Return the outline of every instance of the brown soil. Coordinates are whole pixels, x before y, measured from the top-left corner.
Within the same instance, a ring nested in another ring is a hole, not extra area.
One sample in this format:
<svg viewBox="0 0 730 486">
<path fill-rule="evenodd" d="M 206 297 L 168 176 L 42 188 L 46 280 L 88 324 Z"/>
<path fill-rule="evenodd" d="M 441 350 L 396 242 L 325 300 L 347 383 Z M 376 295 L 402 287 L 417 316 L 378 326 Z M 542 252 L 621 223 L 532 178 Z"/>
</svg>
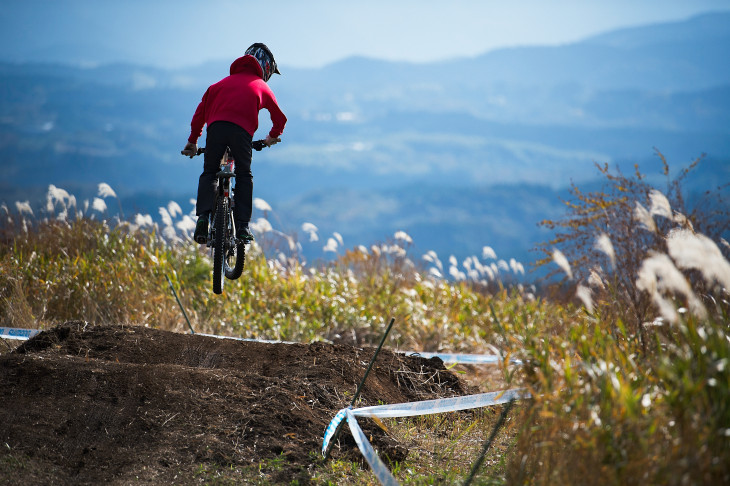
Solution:
<svg viewBox="0 0 730 486">
<path fill-rule="evenodd" d="M 348 405 L 375 349 L 326 344 L 275 344 L 229 340 L 128 326 L 93 326 L 72 322 L 46 331 L 0 357 L 0 482 L 7 484 L 201 483 L 195 472 L 222 469 L 257 470 L 276 463 L 273 482 L 307 481 L 312 465 L 322 461 L 320 451 L 323 432 L 338 410 Z M 444 368 L 441 360 L 410 357 L 383 350 L 362 391 L 361 404 L 396 403 L 469 393 L 466 386 Z M 370 421 L 362 420 L 361 425 L 383 459 L 402 460 L 408 452 Z M 348 431 L 344 430 L 332 456 L 358 460 L 360 456 Z"/>
</svg>

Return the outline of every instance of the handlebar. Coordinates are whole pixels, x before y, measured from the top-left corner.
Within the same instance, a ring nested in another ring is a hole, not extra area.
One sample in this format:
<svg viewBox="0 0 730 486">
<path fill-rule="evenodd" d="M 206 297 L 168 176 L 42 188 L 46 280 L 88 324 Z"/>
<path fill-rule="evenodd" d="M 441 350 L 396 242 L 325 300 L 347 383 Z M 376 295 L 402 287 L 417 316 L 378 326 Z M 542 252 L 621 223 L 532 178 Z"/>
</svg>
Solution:
<svg viewBox="0 0 730 486">
<path fill-rule="evenodd" d="M 265 142 L 262 138 L 261 140 L 257 140 L 252 142 L 252 148 L 257 151 L 261 151 L 264 148 L 268 147 Z M 196 153 L 192 154 L 190 152 L 186 152 L 185 150 L 181 151 L 181 155 L 189 156 L 191 159 L 195 156 L 200 155 L 205 153 L 205 147 L 198 148 Z"/>
<path fill-rule="evenodd" d="M 261 151 L 263 148 L 267 147 L 265 140 L 258 140 L 252 142 L 252 148 L 257 151 Z"/>
</svg>

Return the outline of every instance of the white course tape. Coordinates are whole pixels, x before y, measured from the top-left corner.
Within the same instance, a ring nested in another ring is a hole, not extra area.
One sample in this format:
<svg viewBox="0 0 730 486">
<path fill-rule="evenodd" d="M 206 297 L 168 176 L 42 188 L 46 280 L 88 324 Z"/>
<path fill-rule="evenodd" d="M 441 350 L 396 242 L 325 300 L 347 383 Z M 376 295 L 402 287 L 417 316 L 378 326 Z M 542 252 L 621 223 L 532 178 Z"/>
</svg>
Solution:
<svg viewBox="0 0 730 486">
<path fill-rule="evenodd" d="M 496 355 L 461 354 L 453 353 L 418 352 L 402 351 L 395 351 L 410 356 L 419 356 L 428 359 L 435 357 L 439 358 L 445 363 L 482 364 L 497 364 L 503 359 Z M 0 327 L 0 338 L 6 339 L 25 340 L 30 339 L 42 331 L 35 329 L 27 329 Z M 268 340 L 219 335 L 203 333 L 196 333 L 196 335 L 221 339 L 226 339 L 250 342 L 254 342 L 274 344 L 296 344 L 298 343 L 288 341 Z M 521 360 L 512 358 L 509 363 L 516 364 L 522 364 Z"/>
<path fill-rule="evenodd" d="M 0 327 L 0 338 L 4 339 L 25 340 L 29 339 L 41 332 L 41 330 L 35 329 L 26 329 L 14 328 Z"/>
<path fill-rule="evenodd" d="M 266 340 L 250 338 L 245 338 L 230 336 L 226 336 L 210 334 L 200 333 L 195 333 L 195 335 L 200 336 L 210 337 L 220 339 L 225 339 L 241 341 L 248 342 L 252 342 L 272 344 L 298 344 L 294 342 L 272 340 Z"/>
<path fill-rule="evenodd" d="M 326 429 L 322 449 L 323 454 L 325 454 L 329 443 L 345 416 L 358 447 L 379 481 L 384 485 L 397 485 L 397 482 L 383 462 L 379 458 L 357 423 L 356 417 L 370 417 L 385 418 L 415 416 L 463 410 L 501 404 L 532 396 L 524 389 L 510 389 L 508 390 L 466 396 L 389 405 L 365 407 L 357 409 L 347 408 L 339 411 Z"/>
<path fill-rule="evenodd" d="M 437 357 L 445 363 L 481 364 L 497 364 L 504 359 L 497 355 L 460 354 L 452 353 L 415 352 L 405 352 L 410 356 L 420 356 L 429 359 L 435 357 Z M 510 364 L 522 364 L 521 360 L 510 358 Z"/>
<path fill-rule="evenodd" d="M 419 352 L 403 351 L 394 351 L 405 354 L 410 357 L 415 356 L 419 356 L 428 359 L 437 357 L 445 363 L 482 364 L 498 364 L 504 359 L 497 355 L 462 354 L 452 353 Z M 201 333 L 196 333 L 196 335 L 210 337 L 220 339 L 228 339 L 249 342 L 253 342 L 275 344 L 298 344 L 295 342 L 257 339 Z M 522 364 L 521 360 L 510 358 L 510 364 Z"/>
<path fill-rule="evenodd" d="M 384 418 L 413 416 L 449 412 L 502 404 L 514 399 L 529 398 L 531 394 L 523 389 L 512 389 L 466 396 L 407 403 L 366 407 L 352 410 L 353 415 L 360 417 L 371 417 Z"/>
<path fill-rule="evenodd" d="M 398 483 L 385 464 L 382 462 L 362 431 L 351 409 L 345 409 L 347 416 L 347 420 L 354 439 L 364 457 L 370 466 L 377 479 L 384 485 L 398 485 Z"/>
<path fill-rule="evenodd" d="M 428 359 L 435 357 L 439 358 L 445 363 L 482 364 L 497 364 L 503 359 L 496 355 L 461 354 L 451 353 L 418 352 L 402 351 L 395 351 L 410 356 L 419 356 Z M 0 338 L 8 339 L 25 340 L 29 339 L 41 332 L 41 330 L 0 327 Z M 296 344 L 298 343 L 288 341 L 268 340 L 219 335 L 203 333 L 196 333 L 195 335 L 215 338 L 220 339 L 226 339 L 242 341 L 275 344 Z M 510 364 L 522 364 L 520 360 L 514 358 L 510 359 Z"/>
<path fill-rule="evenodd" d="M 504 359 L 497 355 L 462 354 L 454 353 L 415 352 L 407 351 L 394 351 L 405 354 L 410 357 L 415 356 L 419 356 L 428 359 L 437 357 L 445 363 L 480 364 L 498 364 Z M 218 335 L 202 333 L 196 333 L 196 335 L 210 337 L 220 339 L 228 339 L 249 342 L 254 342 L 276 344 L 298 344 L 295 342 L 257 339 Z M 513 358 L 509 360 L 511 364 L 522 364 L 521 360 Z"/>
<path fill-rule="evenodd" d="M 325 431 L 321 453 L 326 454 L 330 442 L 346 415 L 347 410 L 351 410 L 352 416 L 385 418 L 402 417 L 433 414 L 484 407 L 506 403 L 514 399 L 529 398 L 530 394 L 523 389 L 511 389 L 509 390 L 485 393 L 481 394 L 398 404 L 366 407 L 355 409 L 348 408 L 340 410 L 329 424 Z"/>
</svg>

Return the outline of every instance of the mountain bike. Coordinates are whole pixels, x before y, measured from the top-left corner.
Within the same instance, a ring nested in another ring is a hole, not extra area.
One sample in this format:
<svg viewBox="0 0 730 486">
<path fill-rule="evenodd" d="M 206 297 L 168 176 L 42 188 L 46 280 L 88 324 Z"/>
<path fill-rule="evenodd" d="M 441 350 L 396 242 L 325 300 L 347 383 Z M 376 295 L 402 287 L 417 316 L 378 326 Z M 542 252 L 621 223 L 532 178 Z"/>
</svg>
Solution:
<svg viewBox="0 0 730 486">
<path fill-rule="evenodd" d="M 235 160 L 227 147 L 221 162 L 221 169 L 216 175 L 218 180 L 214 207 L 209 216 L 206 246 L 211 248 L 213 256 L 213 292 L 221 295 L 224 282 L 224 277 L 233 280 L 238 279 L 242 274 L 245 262 L 246 241 L 237 239 L 235 223 L 233 216 L 235 185 L 231 184 L 231 179 L 235 178 Z M 260 151 L 267 146 L 264 140 L 252 141 L 252 149 Z M 205 148 L 201 146 L 194 155 L 200 155 L 205 153 Z M 182 151 L 182 155 L 190 155 Z"/>
</svg>

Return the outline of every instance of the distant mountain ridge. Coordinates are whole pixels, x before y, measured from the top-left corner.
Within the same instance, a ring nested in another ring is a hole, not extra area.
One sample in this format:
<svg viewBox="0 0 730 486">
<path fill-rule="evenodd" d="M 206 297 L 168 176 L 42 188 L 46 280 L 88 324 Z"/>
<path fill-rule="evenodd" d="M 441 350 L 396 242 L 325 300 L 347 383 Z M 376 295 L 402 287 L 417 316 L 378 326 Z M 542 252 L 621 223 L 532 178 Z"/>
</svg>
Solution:
<svg viewBox="0 0 730 486">
<path fill-rule="evenodd" d="M 552 216 L 561 207 L 556 195 L 571 182 L 588 183 L 596 176 L 595 163 L 619 164 L 625 171 L 635 164 L 656 169 L 655 146 L 678 168 L 705 152 L 710 156 L 701 170 L 730 180 L 730 13 L 698 16 L 683 22 L 623 29 L 564 46 L 500 49 L 479 56 L 427 64 L 400 63 L 353 57 L 318 69 L 288 69 L 270 82 L 289 119 L 282 143 L 254 157 L 255 193 L 287 213 L 281 217 L 291 225 L 305 218 L 325 231 L 339 231 L 352 245 L 387 238 L 396 222 L 414 233 L 440 235 L 428 249 L 465 252 L 491 242 L 482 240 L 489 234 L 499 241 L 498 254 L 527 256 L 529 238 L 543 238 L 535 229 L 540 214 L 519 209 L 524 202 L 503 198 L 499 221 L 494 216 L 499 200 L 481 204 L 491 188 L 510 186 L 515 194 L 555 194 L 555 206 L 542 201 L 539 209 Z M 58 64 L 0 63 L 0 137 L 2 141 L 0 202 L 42 195 L 49 183 L 75 190 L 89 198 L 98 182 L 108 182 L 122 195 L 128 211 L 157 213 L 156 205 L 171 197 L 183 203 L 194 196 L 201 162 L 178 156 L 188 134 L 190 118 L 206 87 L 227 74 L 230 60 L 183 70 L 169 70 L 126 64 L 80 67 Z M 427 187 L 431 198 L 419 199 L 417 187 Z M 369 198 L 389 212 L 368 210 Z M 260 136 L 269 129 L 266 114 L 262 114 Z M 506 222 L 511 216 L 514 224 L 508 232 Z"/>
<path fill-rule="evenodd" d="M 704 39 L 709 40 L 715 39 L 719 43 L 729 38 L 728 25 L 730 21 L 730 12 L 716 12 L 694 16 L 687 20 L 619 29 L 590 37 L 582 42 L 593 44 L 598 44 L 621 48 L 633 48 L 661 43 L 673 43 L 689 41 L 696 39 L 699 31 Z"/>
<path fill-rule="evenodd" d="M 589 84 L 594 88 L 619 89 L 673 89 L 685 91 L 730 84 L 730 63 L 726 63 L 730 42 L 730 13 L 719 12 L 694 17 L 684 21 L 622 29 L 594 36 L 578 42 L 557 46 L 532 46 L 497 49 L 478 56 L 431 63 L 394 62 L 355 56 L 316 69 L 286 68 L 286 79 L 275 78 L 272 83 L 286 86 L 299 82 L 310 83 L 331 80 L 353 87 L 373 87 L 385 82 L 398 85 L 404 82 L 441 83 L 458 87 L 481 86 L 507 82 L 522 85 Z M 108 64 L 84 68 L 56 63 L 0 63 L 2 72 L 22 66 L 25 72 L 39 74 L 57 74 L 84 80 L 135 88 L 135 76 L 143 74 L 156 80 L 150 88 L 202 88 L 227 74 L 231 60 L 208 62 L 195 68 L 171 70 L 123 63 Z M 677 77 L 680 72 L 665 71 L 663 77 L 654 77 L 653 69 L 662 69 L 680 64 L 686 76 Z M 589 70 L 588 66 L 598 67 L 597 71 Z M 641 63 L 650 65 L 641 70 Z"/>
</svg>

